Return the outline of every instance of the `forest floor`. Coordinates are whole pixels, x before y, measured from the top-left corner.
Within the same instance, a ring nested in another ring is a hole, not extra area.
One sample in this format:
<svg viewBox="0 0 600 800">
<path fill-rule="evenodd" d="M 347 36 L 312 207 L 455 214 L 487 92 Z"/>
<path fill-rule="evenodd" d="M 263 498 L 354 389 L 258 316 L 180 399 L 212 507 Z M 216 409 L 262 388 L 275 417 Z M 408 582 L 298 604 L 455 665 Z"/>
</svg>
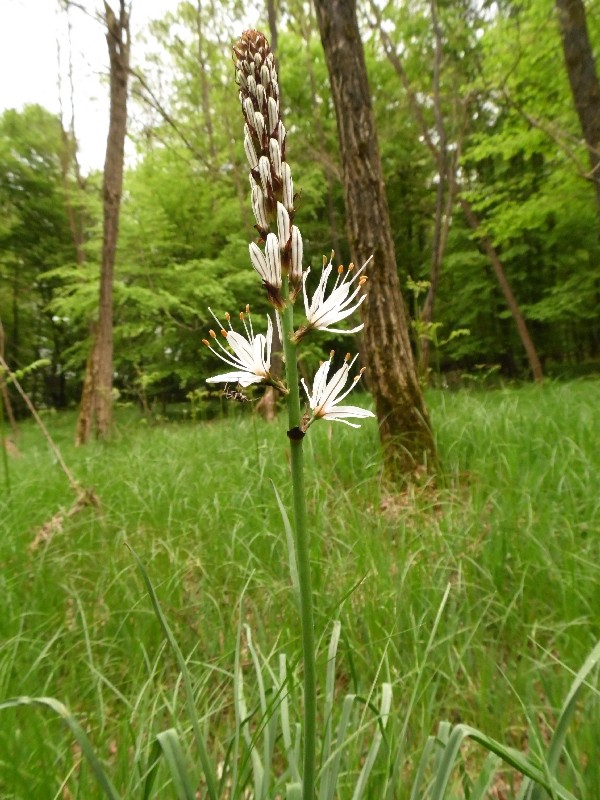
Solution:
<svg viewBox="0 0 600 800">
<path fill-rule="evenodd" d="M 335 680 L 337 699 L 351 691 L 375 701 L 381 681 L 392 682 L 392 738 L 406 725 L 403 768 L 408 781 L 427 738 L 442 720 L 467 722 L 517 748 L 531 752 L 546 745 L 574 676 L 599 637 L 600 427 L 600 380 L 490 390 L 428 393 L 428 400 L 441 460 L 440 475 L 419 487 L 399 492 L 382 481 L 376 424 L 364 424 L 359 432 L 341 425 L 315 424 L 306 439 L 306 478 L 312 541 L 319 680 L 323 692 L 328 645 L 334 620 L 342 624 Z M 37 427 L 27 421 L 0 474 L 0 701 L 18 695 L 51 696 L 66 704 L 82 723 L 123 797 L 141 797 L 141 757 L 158 731 L 176 725 L 193 753 L 176 663 L 168 648 L 126 541 L 144 563 L 196 683 L 196 704 L 210 731 L 210 746 L 216 761 L 224 758 L 233 710 L 232 674 L 241 621 L 247 624 L 263 657 L 277 672 L 280 652 L 296 667 L 300 651 L 298 618 L 290 586 L 287 541 L 271 483 L 289 501 L 284 419 L 269 425 L 251 413 L 250 404 L 229 404 L 229 416 L 209 422 L 151 424 L 129 408 L 118 412 L 116 433 L 110 444 L 73 447 L 74 414 L 45 414 L 44 420 L 78 482 L 96 493 L 102 505 L 63 515 L 76 498 Z M 0 797 L 13 800 L 102 796 L 67 728 L 46 709 L 0 710 Z M 567 741 L 569 754 L 560 779 L 581 800 L 600 798 L 600 746 L 598 672 L 586 689 Z M 244 633 L 240 655 L 252 709 L 255 683 Z M 506 770 L 493 796 L 513 798 L 512 774 Z M 360 745 L 356 762 L 345 765 L 349 787 L 360 765 Z M 431 636 L 448 584 L 450 593 Z M 54 519 L 52 524 L 31 548 L 43 525 Z M 160 798 L 175 796 L 165 787 Z"/>
</svg>

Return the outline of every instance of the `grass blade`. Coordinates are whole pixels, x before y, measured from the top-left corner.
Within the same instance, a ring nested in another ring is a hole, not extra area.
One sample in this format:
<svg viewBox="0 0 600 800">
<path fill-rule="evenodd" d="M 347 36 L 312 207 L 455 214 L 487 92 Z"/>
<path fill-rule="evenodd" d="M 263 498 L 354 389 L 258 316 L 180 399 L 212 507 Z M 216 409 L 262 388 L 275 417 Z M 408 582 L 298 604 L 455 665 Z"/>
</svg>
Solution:
<svg viewBox="0 0 600 800">
<path fill-rule="evenodd" d="M 120 800 L 120 797 L 109 778 L 96 754 L 88 737 L 68 708 L 56 699 L 48 697 L 18 697 L 0 703 L 0 710 L 25 706 L 40 706 L 49 708 L 62 718 L 69 728 L 77 741 L 105 795 L 112 800 Z"/>
<path fill-rule="evenodd" d="M 565 700 L 553 735 L 549 746 L 545 766 L 548 776 L 555 776 L 559 763 L 561 753 L 563 749 L 568 728 L 575 712 L 578 697 L 588 676 L 600 661 L 600 640 L 586 659 L 571 685 L 569 692 Z M 531 800 L 543 800 L 544 790 L 540 785 L 529 784 L 530 787 L 524 796 Z"/>
<path fill-rule="evenodd" d="M 284 526 L 288 551 L 290 573 L 294 597 L 298 608 L 300 604 L 300 596 L 298 572 L 296 556 L 294 536 L 287 512 L 281 500 L 280 496 L 274 483 L 271 481 L 272 487 Z"/>
<path fill-rule="evenodd" d="M 144 582 L 152 603 L 155 612 L 164 634 L 168 641 L 174 654 L 183 679 L 186 697 L 186 707 L 193 729 L 195 740 L 197 746 L 210 800 L 218 800 L 216 777 L 213 770 L 202 734 L 198 717 L 194 703 L 194 696 L 192 683 L 184 656 L 161 609 L 156 593 L 143 564 L 133 549 L 127 545 L 135 560 Z"/>
<path fill-rule="evenodd" d="M 175 729 L 171 728 L 157 735 L 156 740 L 160 745 L 171 774 L 173 785 L 179 800 L 195 800 L 196 796 L 188 775 L 185 763 L 185 758 L 181 746 L 179 737 Z"/>
<path fill-rule="evenodd" d="M 575 796 L 561 786 L 528 758 L 518 751 L 508 747 L 485 735 L 470 726 L 460 724 L 454 727 L 443 752 L 439 763 L 431 796 L 431 800 L 443 800 L 451 778 L 461 746 L 465 738 L 471 738 L 520 772 L 543 786 L 561 800 L 576 800 Z"/>
<path fill-rule="evenodd" d="M 378 753 L 388 720 L 392 699 L 392 685 L 385 682 L 382 686 L 382 695 L 377 728 L 375 731 L 369 752 L 360 774 L 353 796 L 353 800 L 360 800 L 366 787 L 368 779 Z"/>
</svg>

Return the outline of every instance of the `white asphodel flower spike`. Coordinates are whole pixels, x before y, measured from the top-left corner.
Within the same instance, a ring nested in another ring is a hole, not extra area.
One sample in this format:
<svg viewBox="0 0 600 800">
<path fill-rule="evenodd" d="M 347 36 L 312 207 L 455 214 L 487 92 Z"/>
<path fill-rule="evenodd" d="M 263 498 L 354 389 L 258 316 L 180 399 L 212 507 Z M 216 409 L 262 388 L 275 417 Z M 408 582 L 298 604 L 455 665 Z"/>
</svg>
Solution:
<svg viewBox="0 0 600 800">
<path fill-rule="evenodd" d="M 308 398 L 309 405 L 312 414 L 303 427 L 304 431 L 317 419 L 327 419 L 333 421 L 339 421 L 352 427 L 358 428 L 361 426 L 348 421 L 348 418 L 365 418 L 376 416 L 370 411 L 356 406 L 338 405 L 352 390 L 364 372 L 364 368 L 353 378 L 350 387 L 345 389 L 351 368 L 356 360 L 356 355 L 350 362 L 350 354 L 347 354 L 341 368 L 337 370 L 329 380 L 327 379 L 333 356 L 333 350 L 328 360 L 321 364 L 314 378 L 312 395 L 309 391 L 304 380 L 301 381 Z"/>
<path fill-rule="evenodd" d="M 324 266 L 320 281 L 310 303 L 306 286 L 306 280 L 310 272 L 310 266 L 303 274 L 303 294 L 307 323 L 295 332 L 294 339 L 297 342 L 311 330 L 321 330 L 333 333 L 355 333 L 363 329 L 364 323 L 350 329 L 339 329 L 330 327 L 349 316 L 364 302 L 366 295 L 362 295 L 357 302 L 353 302 L 367 280 L 366 276 L 362 274 L 371 260 L 372 256 L 367 260 L 359 270 L 355 270 L 354 264 L 350 264 L 346 270 L 340 265 L 337 270 L 337 276 L 330 294 L 326 296 L 327 283 L 333 269 L 333 251 L 328 264 L 324 256 Z"/>
<path fill-rule="evenodd" d="M 228 332 L 222 328 L 219 320 L 209 307 L 210 312 L 215 319 L 232 352 L 228 350 L 219 342 L 215 331 L 211 329 L 209 333 L 215 343 L 216 347 L 212 346 L 209 340 L 203 339 L 203 343 L 216 355 L 235 370 L 206 379 L 208 383 L 237 383 L 244 388 L 257 383 L 271 383 L 270 369 L 271 365 L 271 351 L 273 335 L 273 327 L 271 319 L 267 316 L 267 335 L 259 334 L 255 335 L 253 329 L 248 306 L 245 313 L 241 312 L 240 317 L 245 329 L 245 337 L 232 329 L 229 313 L 225 315 L 229 328 Z"/>
</svg>

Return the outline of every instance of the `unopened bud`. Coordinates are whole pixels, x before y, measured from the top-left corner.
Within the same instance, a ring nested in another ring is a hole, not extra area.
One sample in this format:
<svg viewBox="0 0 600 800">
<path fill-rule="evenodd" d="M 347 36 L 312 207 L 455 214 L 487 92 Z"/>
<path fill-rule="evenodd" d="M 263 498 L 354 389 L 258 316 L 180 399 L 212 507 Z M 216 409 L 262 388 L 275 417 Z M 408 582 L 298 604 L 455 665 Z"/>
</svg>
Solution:
<svg viewBox="0 0 600 800">
<path fill-rule="evenodd" d="M 262 141 L 264 135 L 265 129 L 265 122 L 264 117 L 261 112 L 254 112 L 254 120 L 256 131 L 260 141 Z"/>
<path fill-rule="evenodd" d="M 279 109 L 277 101 L 271 97 L 269 97 L 267 103 L 268 120 L 269 130 L 269 136 L 273 133 L 277 125 L 279 118 Z"/>
<path fill-rule="evenodd" d="M 281 168 L 283 188 L 282 197 L 283 204 L 290 213 L 294 211 L 294 200 L 293 183 L 290 166 L 285 162 L 283 162 Z"/>
<path fill-rule="evenodd" d="M 266 156 L 261 156 L 259 160 L 258 167 L 263 190 L 265 194 L 269 194 L 271 190 L 272 186 L 271 168 L 269 160 Z"/>
<path fill-rule="evenodd" d="M 283 148 L 286 136 L 286 131 L 284 126 L 282 122 L 280 121 L 277 128 L 277 139 L 281 149 L 283 150 Z"/>
<path fill-rule="evenodd" d="M 258 158 L 256 152 L 250 133 L 249 127 L 245 124 L 244 147 L 245 152 L 250 168 L 255 169 L 258 165 Z"/>
<path fill-rule="evenodd" d="M 248 88 L 251 93 L 252 94 L 256 96 L 256 89 L 257 87 L 256 80 L 253 76 L 249 76 L 247 80 L 247 82 Z"/>
<path fill-rule="evenodd" d="M 267 65 L 263 64 L 261 67 L 260 76 L 261 83 L 266 90 L 270 82 L 271 78 L 269 69 Z"/>
<path fill-rule="evenodd" d="M 266 98 L 266 94 L 265 89 L 262 84 L 258 83 L 256 87 L 256 97 L 260 108 L 264 106 Z"/>
<path fill-rule="evenodd" d="M 256 243 L 252 242 L 249 246 L 249 251 L 252 264 L 254 268 L 263 280 L 268 282 L 269 272 L 267 262 L 263 253 Z"/>
<path fill-rule="evenodd" d="M 298 227 L 294 225 L 291 230 L 291 277 L 293 282 L 298 283 L 300 282 L 302 275 L 303 247 L 303 241 Z"/>
<path fill-rule="evenodd" d="M 281 178 L 282 172 L 281 168 L 282 164 L 281 153 L 278 142 L 275 139 L 271 138 L 269 140 L 269 152 L 271 161 L 274 171 L 278 178 Z"/>
<path fill-rule="evenodd" d="M 253 211 L 258 227 L 263 231 L 269 229 L 269 223 L 267 214 L 264 194 L 261 188 L 257 185 L 252 189 L 251 202 Z"/>
<path fill-rule="evenodd" d="M 270 277 L 268 282 L 272 287 L 281 288 L 281 262 L 278 238 L 275 234 L 269 233 L 266 239 L 265 248 L 265 255 L 268 267 Z"/>
<path fill-rule="evenodd" d="M 279 202 L 277 202 L 277 233 L 281 250 L 283 250 L 287 244 L 291 235 L 289 214 L 283 205 Z"/>
<path fill-rule="evenodd" d="M 243 101 L 243 108 L 248 124 L 253 125 L 254 115 L 254 107 L 252 101 L 249 97 L 245 97 Z"/>
</svg>

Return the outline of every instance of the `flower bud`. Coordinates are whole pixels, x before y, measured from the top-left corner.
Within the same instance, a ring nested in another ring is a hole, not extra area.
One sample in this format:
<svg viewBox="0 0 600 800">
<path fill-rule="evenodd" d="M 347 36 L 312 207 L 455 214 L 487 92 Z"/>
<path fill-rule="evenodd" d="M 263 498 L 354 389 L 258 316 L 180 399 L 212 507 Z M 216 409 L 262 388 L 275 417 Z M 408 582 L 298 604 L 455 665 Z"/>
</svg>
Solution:
<svg viewBox="0 0 600 800">
<path fill-rule="evenodd" d="M 261 83 L 265 89 L 266 89 L 271 81 L 271 75 L 268 67 L 264 63 L 261 68 L 260 77 Z"/>
<path fill-rule="evenodd" d="M 264 194 L 262 190 L 258 185 L 252 188 L 251 204 L 258 227 L 262 230 L 267 230 L 269 226 Z"/>
<path fill-rule="evenodd" d="M 283 205 L 279 202 L 277 202 L 277 233 L 280 247 L 283 251 L 289 240 L 291 235 L 289 214 Z"/>
<path fill-rule="evenodd" d="M 261 108 L 264 106 L 266 99 L 266 95 L 265 90 L 262 84 L 257 84 L 256 91 L 256 95 L 258 103 Z"/>
<path fill-rule="evenodd" d="M 261 156 L 258 163 L 258 168 L 262 185 L 263 191 L 268 196 L 272 189 L 271 166 L 269 160 L 266 156 Z"/>
<path fill-rule="evenodd" d="M 251 94 L 256 96 L 256 89 L 257 85 L 256 80 L 253 76 L 249 76 L 247 80 L 248 91 L 249 90 Z"/>
<path fill-rule="evenodd" d="M 281 120 L 278 125 L 277 132 L 277 138 L 280 148 L 283 150 L 286 134 L 285 128 Z"/>
<path fill-rule="evenodd" d="M 255 169 L 258 165 L 258 159 L 252 139 L 249 127 L 245 124 L 244 147 L 245 152 L 250 168 L 251 169 Z"/>
<path fill-rule="evenodd" d="M 291 271 L 290 275 L 292 282 L 298 284 L 302 277 L 303 245 L 303 241 L 298 227 L 294 225 L 291 229 Z"/>
<path fill-rule="evenodd" d="M 265 128 L 265 122 L 264 117 L 261 112 L 254 112 L 254 122 L 258 137 L 261 142 L 264 136 Z"/>
<path fill-rule="evenodd" d="M 278 238 L 274 233 L 268 233 L 265 245 L 265 255 L 268 267 L 269 277 L 268 282 L 272 287 L 280 288 L 282 284 L 281 273 L 281 262 Z"/>
<path fill-rule="evenodd" d="M 279 109 L 277 101 L 273 98 L 269 96 L 267 103 L 269 134 L 270 136 L 276 128 L 279 118 Z"/>
<path fill-rule="evenodd" d="M 281 168 L 283 187 L 283 204 L 290 213 L 294 211 L 294 200 L 293 183 L 290 166 L 284 161 Z"/>
<path fill-rule="evenodd" d="M 281 169 L 282 165 L 281 153 L 278 142 L 275 139 L 271 138 L 269 140 L 269 153 L 272 166 L 275 173 L 277 177 L 281 179 L 282 173 Z"/>
<path fill-rule="evenodd" d="M 252 242 L 249 246 L 250 260 L 251 258 L 252 265 L 264 282 L 269 282 L 269 268 L 267 262 L 263 253 L 256 243 Z"/>
<path fill-rule="evenodd" d="M 254 107 L 252 101 L 249 97 L 245 97 L 243 101 L 243 108 L 245 116 L 249 125 L 253 125 L 254 115 Z"/>
</svg>

